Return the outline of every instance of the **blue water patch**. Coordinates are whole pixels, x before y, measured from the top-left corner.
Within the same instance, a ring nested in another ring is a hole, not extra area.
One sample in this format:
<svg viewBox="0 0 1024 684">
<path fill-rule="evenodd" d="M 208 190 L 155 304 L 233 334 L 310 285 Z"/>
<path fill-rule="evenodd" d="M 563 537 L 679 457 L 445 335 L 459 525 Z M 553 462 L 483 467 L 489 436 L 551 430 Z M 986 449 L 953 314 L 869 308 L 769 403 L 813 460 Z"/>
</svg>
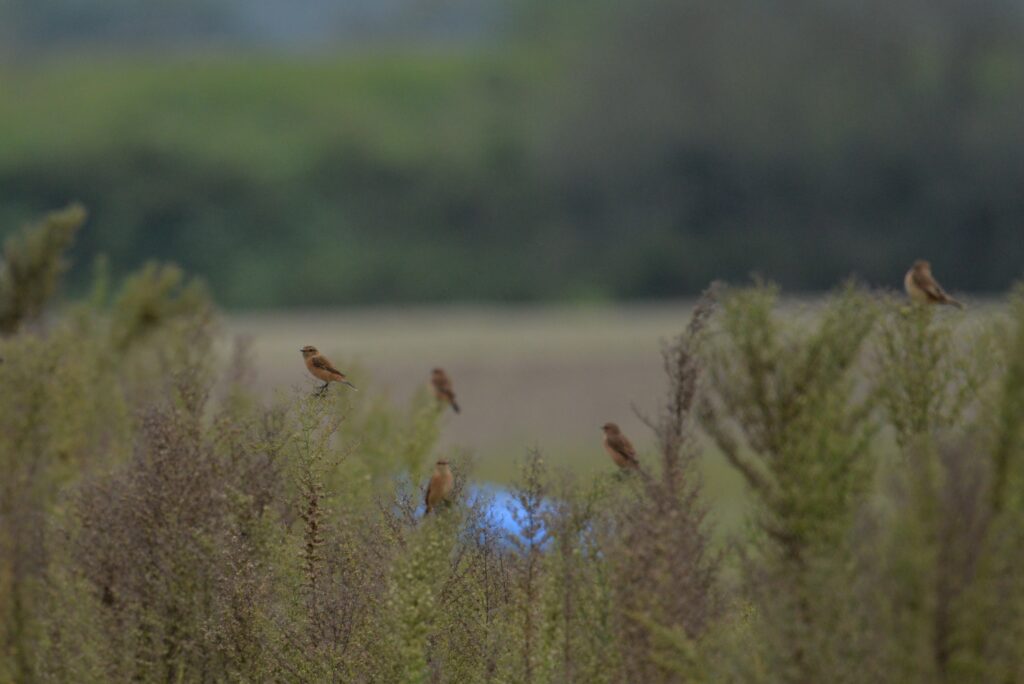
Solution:
<svg viewBox="0 0 1024 684">
<path fill-rule="evenodd" d="M 467 498 L 467 505 L 482 505 L 488 518 L 495 528 L 507 534 L 509 543 L 515 537 L 524 542 L 528 541 L 524 538 L 524 528 L 527 516 L 526 510 L 513 492 L 501 486 L 488 484 L 470 486 Z M 544 548 L 551 541 L 542 517 L 550 513 L 552 505 L 550 501 L 544 499 L 540 504 L 538 515 L 541 519 L 533 542 Z"/>
</svg>

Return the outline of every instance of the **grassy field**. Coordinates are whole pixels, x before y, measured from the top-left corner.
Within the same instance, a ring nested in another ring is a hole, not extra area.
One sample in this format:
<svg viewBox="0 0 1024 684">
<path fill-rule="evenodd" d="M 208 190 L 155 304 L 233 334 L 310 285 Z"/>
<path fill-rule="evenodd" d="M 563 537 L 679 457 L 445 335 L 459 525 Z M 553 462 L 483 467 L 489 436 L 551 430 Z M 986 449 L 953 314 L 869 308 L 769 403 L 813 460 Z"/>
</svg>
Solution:
<svg viewBox="0 0 1024 684">
<path fill-rule="evenodd" d="M 518 461 L 529 447 L 539 447 L 551 463 L 584 474 L 615 468 L 601 446 L 601 424 L 616 421 L 642 452 L 651 450 L 654 438 L 633 411 L 652 412 L 666 391 L 660 352 L 662 342 L 682 332 L 693 302 L 677 302 L 616 307 L 422 308 L 317 311 L 295 314 L 274 313 L 229 316 L 228 331 L 249 339 L 260 375 L 258 382 L 266 393 L 315 387 L 315 381 L 305 372 L 298 349 L 307 343 L 317 346 L 347 371 L 361 391 L 353 401 L 381 392 L 402 403 L 426 386 L 430 368 L 441 365 L 451 374 L 462 409 L 461 415 L 450 414 L 444 421 L 441 448 L 466 449 L 476 457 L 479 478 L 505 484 L 516 475 Z M 741 481 L 719 456 L 710 451 L 703 462 L 707 496 L 725 525 L 740 521 L 743 496 Z"/>
</svg>

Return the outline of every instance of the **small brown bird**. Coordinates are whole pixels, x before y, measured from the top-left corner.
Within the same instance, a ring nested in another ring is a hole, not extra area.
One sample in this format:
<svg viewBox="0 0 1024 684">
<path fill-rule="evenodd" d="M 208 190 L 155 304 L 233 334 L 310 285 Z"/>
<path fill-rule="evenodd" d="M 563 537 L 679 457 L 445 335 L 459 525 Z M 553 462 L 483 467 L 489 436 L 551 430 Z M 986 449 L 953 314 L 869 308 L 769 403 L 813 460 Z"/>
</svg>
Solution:
<svg viewBox="0 0 1024 684">
<path fill-rule="evenodd" d="M 331 382 L 340 382 L 355 390 L 357 389 L 352 383 L 348 381 L 344 373 L 336 369 L 332 363 L 313 346 L 307 345 L 300 350 L 302 354 L 307 368 L 314 377 L 324 381 L 324 385 L 318 389 L 317 394 L 321 395 L 326 392 Z"/>
<path fill-rule="evenodd" d="M 904 285 L 908 296 L 915 302 L 926 304 L 947 304 L 962 308 L 962 304 L 947 294 L 938 282 L 932 276 L 930 263 L 925 260 L 916 260 L 905 276 Z"/>
<path fill-rule="evenodd" d="M 447 460 L 437 460 L 434 472 L 428 484 L 425 496 L 425 508 L 424 517 L 430 514 L 435 507 L 442 502 L 447 503 L 454 486 L 454 478 Z"/>
<path fill-rule="evenodd" d="M 431 383 L 435 396 L 440 403 L 449 403 L 456 414 L 460 413 L 459 405 L 457 404 L 451 381 L 443 369 L 439 368 L 433 368 L 431 375 Z"/>
<path fill-rule="evenodd" d="M 624 469 L 639 469 L 639 462 L 636 455 L 636 450 L 628 439 L 622 433 L 616 423 L 607 423 L 602 426 L 604 433 L 604 444 L 605 448 L 611 456 L 616 465 Z"/>
</svg>

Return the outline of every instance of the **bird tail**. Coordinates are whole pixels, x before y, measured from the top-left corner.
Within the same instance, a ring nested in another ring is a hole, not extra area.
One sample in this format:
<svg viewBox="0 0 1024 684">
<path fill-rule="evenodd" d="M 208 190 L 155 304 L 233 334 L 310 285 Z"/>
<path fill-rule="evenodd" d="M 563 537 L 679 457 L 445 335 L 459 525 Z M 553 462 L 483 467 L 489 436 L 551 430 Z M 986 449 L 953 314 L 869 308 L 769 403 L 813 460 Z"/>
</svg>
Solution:
<svg viewBox="0 0 1024 684">
<path fill-rule="evenodd" d="M 453 397 L 450 402 L 453 409 L 456 414 L 460 414 L 460 408 L 458 404 Z"/>
<path fill-rule="evenodd" d="M 947 296 L 946 303 L 952 305 L 961 310 L 965 308 L 963 304 L 959 301 L 951 297 Z"/>
<path fill-rule="evenodd" d="M 340 381 L 345 385 L 358 392 L 358 388 L 349 381 L 346 379 L 344 379 Z"/>
</svg>

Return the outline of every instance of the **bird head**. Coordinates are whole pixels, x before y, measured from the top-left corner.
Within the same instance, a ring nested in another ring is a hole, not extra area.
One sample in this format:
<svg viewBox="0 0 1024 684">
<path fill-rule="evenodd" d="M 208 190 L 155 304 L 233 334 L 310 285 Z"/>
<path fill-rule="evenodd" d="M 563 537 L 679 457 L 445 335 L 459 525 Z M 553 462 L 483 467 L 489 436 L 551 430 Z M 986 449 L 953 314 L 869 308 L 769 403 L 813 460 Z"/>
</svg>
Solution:
<svg viewBox="0 0 1024 684">
<path fill-rule="evenodd" d="M 440 376 L 444 375 L 444 370 L 438 367 L 434 367 L 431 372 L 433 376 Z"/>
<path fill-rule="evenodd" d="M 300 349 L 304 359 L 319 353 L 316 347 L 311 345 L 307 345 Z"/>
<path fill-rule="evenodd" d="M 436 462 L 436 466 L 440 468 L 447 468 L 449 464 L 449 461 L 445 459 L 441 459 L 437 461 Z"/>
<path fill-rule="evenodd" d="M 612 434 L 610 435 L 619 434 L 620 430 L 617 424 L 609 422 L 610 423 L 606 423 L 602 426 L 602 430 L 607 434 Z"/>
<path fill-rule="evenodd" d="M 921 259 L 914 261 L 913 268 L 914 270 L 920 272 L 931 272 L 931 266 L 929 261 Z"/>
</svg>

